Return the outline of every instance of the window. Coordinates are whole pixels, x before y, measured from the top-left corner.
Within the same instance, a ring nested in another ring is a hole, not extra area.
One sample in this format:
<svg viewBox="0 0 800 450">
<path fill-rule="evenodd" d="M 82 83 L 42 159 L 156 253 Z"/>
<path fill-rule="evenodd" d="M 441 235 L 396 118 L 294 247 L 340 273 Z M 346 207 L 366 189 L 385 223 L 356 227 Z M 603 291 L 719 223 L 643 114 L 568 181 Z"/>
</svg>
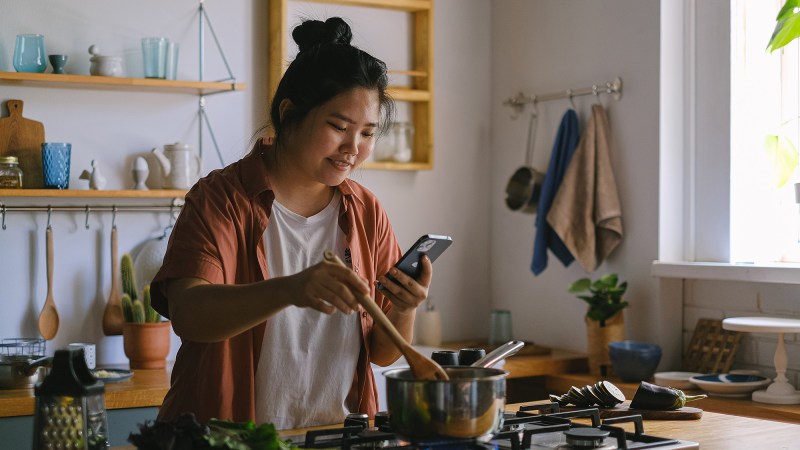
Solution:
<svg viewBox="0 0 800 450">
<path fill-rule="evenodd" d="M 730 214 L 730 262 L 770 263 L 775 262 L 800 262 L 800 206 L 798 202 L 800 194 L 800 169 L 798 165 L 798 150 L 800 144 L 800 46 L 796 40 L 785 47 L 770 54 L 765 50 L 775 25 L 775 18 L 785 0 L 735 0 L 731 5 L 731 45 L 730 73 L 731 77 L 730 188 L 731 197 Z"/>
</svg>

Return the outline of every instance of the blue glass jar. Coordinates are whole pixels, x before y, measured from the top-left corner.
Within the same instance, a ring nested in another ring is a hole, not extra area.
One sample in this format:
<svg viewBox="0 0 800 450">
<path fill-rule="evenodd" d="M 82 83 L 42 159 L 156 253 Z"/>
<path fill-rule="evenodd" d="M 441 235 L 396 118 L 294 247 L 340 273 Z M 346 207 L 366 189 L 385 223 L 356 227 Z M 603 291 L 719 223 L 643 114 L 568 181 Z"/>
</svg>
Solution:
<svg viewBox="0 0 800 450">
<path fill-rule="evenodd" d="M 13 59 L 13 65 L 18 72 L 28 72 L 43 73 L 47 67 L 47 57 L 44 44 L 44 36 L 37 34 L 21 34 L 16 36 L 16 41 Z"/>
</svg>

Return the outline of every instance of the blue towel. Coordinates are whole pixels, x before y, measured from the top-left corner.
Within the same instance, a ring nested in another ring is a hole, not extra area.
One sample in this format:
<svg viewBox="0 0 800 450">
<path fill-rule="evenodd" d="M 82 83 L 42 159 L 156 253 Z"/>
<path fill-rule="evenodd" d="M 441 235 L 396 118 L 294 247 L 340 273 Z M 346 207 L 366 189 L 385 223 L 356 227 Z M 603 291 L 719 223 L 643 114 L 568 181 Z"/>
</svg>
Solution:
<svg viewBox="0 0 800 450">
<path fill-rule="evenodd" d="M 546 217 L 551 206 L 570 161 L 576 149 L 579 139 L 579 127 L 577 114 L 573 109 L 569 109 L 562 118 L 553 147 L 547 171 L 544 179 L 536 217 L 536 231 L 531 269 L 535 275 L 539 275 L 547 267 L 548 259 L 547 251 L 548 247 L 558 259 L 567 267 L 575 259 L 567 247 L 547 222 Z"/>
</svg>

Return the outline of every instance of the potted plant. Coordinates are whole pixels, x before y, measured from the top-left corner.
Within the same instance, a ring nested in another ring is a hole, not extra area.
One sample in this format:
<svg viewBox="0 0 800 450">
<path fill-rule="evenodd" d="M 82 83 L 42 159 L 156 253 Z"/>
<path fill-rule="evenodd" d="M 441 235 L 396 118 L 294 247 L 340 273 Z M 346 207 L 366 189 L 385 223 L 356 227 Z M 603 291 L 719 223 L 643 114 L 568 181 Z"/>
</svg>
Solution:
<svg viewBox="0 0 800 450">
<path fill-rule="evenodd" d="M 623 309 L 630 304 L 622 299 L 627 289 L 627 282 L 620 283 L 617 274 L 611 273 L 605 275 L 594 281 L 587 278 L 582 278 L 572 283 L 569 288 L 569 293 L 580 294 L 576 296 L 588 304 L 588 309 L 584 319 L 587 326 L 588 348 L 587 354 L 590 373 L 594 375 L 611 375 L 611 364 L 608 352 L 608 346 L 609 342 L 625 340 Z"/>
<path fill-rule="evenodd" d="M 131 369 L 163 369 L 166 365 L 166 360 L 170 347 L 170 322 L 162 320 L 161 316 L 152 308 L 149 283 L 143 287 L 143 298 L 139 300 L 135 282 L 134 270 L 132 258 L 126 252 L 121 259 L 122 288 L 123 292 L 121 300 L 124 320 L 122 330 L 124 351 L 129 360 Z"/>
</svg>

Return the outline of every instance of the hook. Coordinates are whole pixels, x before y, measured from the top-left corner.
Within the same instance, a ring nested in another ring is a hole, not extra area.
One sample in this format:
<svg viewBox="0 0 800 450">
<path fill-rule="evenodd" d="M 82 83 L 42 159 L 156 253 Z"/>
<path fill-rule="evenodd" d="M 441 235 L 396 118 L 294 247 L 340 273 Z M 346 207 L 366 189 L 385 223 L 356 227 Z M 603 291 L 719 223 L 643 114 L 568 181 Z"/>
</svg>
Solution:
<svg viewBox="0 0 800 450">
<path fill-rule="evenodd" d="M 569 101 L 573 109 L 577 110 L 577 108 L 574 101 L 574 97 L 572 89 L 567 89 L 567 91 L 566 92 L 569 99 Z"/>
<path fill-rule="evenodd" d="M 48 229 L 51 228 L 51 215 L 52 209 L 51 205 L 48 205 L 47 210 L 47 227 Z"/>
<path fill-rule="evenodd" d="M 7 227 L 6 226 L 5 220 L 6 216 L 6 206 L 4 205 L 3 204 L 0 208 L 0 214 L 2 217 L 2 230 L 6 230 Z"/>
<path fill-rule="evenodd" d="M 117 209 L 116 205 L 112 205 L 112 229 L 116 228 L 116 224 L 115 224 Z"/>
<path fill-rule="evenodd" d="M 85 211 L 85 229 L 89 230 L 88 229 L 90 228 L 89 223 L 89 219 L 90 207 L 87 205 L 86 204 Z"/>
</svg>

